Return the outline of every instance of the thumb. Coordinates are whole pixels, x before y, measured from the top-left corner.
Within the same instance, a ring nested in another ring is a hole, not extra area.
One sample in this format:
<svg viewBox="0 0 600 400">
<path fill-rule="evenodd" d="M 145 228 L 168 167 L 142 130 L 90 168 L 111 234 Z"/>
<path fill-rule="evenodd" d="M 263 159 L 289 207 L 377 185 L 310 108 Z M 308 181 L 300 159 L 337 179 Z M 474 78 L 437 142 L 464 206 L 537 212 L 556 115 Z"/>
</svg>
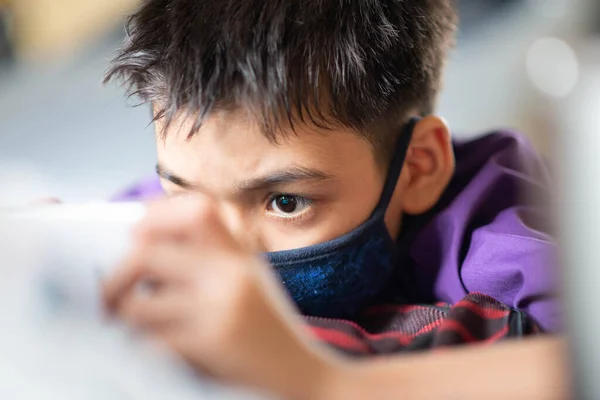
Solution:
<svg viewBox="0 0 600 400">
<path fill-rule="evenodd" d="M 237 242 L 224 223 L 219 210 L 214 200 L 207 196 L 201 195 L 177 197 L 156 201 L 148 205 L 146 217 L 136 228 L 136 234 L 140 237 L 152 238 L 169 236 L 194 242 L 195 246 L 205 251 L 227 248 L 231 251 L 237 247 Z"/>
</svg>

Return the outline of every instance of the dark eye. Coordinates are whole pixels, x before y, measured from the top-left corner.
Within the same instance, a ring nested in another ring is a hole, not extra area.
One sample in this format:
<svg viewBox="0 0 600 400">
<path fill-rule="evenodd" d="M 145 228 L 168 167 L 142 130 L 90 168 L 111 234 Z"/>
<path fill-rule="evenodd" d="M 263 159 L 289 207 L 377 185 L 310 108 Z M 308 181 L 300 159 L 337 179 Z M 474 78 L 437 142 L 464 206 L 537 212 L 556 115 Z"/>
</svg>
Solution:
<svg viewBox="0 0 600 400">
<path fill-rule="evenodd" d="M 292 217 L 302 213 L 310 206 L 310 200 L 301 197 L 288 195 L 278 195 L 273 197 L 268 207 L 271 212 L 280 216 L 285 217 Z"/>
<path fill-rule="evenodd" d="M 275 198 L 274 203 L 275 207 L 285 213 L 292 213 L 296 210 L 298 202 L 295 197 L 287 196 L 279 196 Z"/>
</svg>

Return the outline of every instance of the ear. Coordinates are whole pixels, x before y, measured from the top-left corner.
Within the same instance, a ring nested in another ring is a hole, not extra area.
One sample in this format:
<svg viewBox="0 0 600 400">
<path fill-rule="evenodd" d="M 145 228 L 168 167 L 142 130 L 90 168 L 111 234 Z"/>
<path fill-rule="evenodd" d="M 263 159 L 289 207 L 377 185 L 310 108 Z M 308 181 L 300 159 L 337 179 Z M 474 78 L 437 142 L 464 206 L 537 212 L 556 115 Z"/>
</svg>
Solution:
<svg viewBox="0 0 600 400">
<path fill-rule="evenodd" d="M 455 166 L 454 152 L 452 147 L 450 130 L 446 122 L 439 117 L 431 115 L 421 119 L 414 128 L 413 135 L 407 154 L 402 175 L 398 184 L 401 189 L 401 201 L 403 213 L 416 215 L 426 212 L 436 204 L 452 178 Z"/>
</svg>

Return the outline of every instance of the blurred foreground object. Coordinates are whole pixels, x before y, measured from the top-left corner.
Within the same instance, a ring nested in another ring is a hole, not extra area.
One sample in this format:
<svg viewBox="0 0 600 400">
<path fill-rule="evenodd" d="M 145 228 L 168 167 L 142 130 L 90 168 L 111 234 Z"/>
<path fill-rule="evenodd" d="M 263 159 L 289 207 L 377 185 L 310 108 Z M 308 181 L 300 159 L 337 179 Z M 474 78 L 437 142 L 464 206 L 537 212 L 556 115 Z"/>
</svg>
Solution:
<svg viewBox="0 0 600 400">
<path fill-rule="evenodd" d="M 23 57 L 37 59 L 51 57 L 55 57 L 78 48 L 111 30 L 124 21 L 126 15 L 138 4 L 138 0 L 6 0 L 14 13 L 14 27 L 17 50 Z"/>
<path fill-rule="evenodd" d="M 108 321 L 100 307 L 99 286 L 103 278 L 114 266 L 129 245 L 129 231 L 134 223 L 143 216 L 145 208 L 140 204 L 98 204 L 40 206 L 0 212 L 0 345 L 0 399 L 39 400 L 109 399 L 114 400 L 159 400 L 173 398 L 183 400 L 215 399 L 219 400 L 248 399 L 250 395 L 231 389 L 223 388 L 201 377 L 155 343 L 149 342 L 115 321 Z"/>
<path fill-rule="evenodd" d="M 546 114 L 556 136 L 556 159 L 560 161 L 560 175 L 559 206 L 561 221 L 561 243 L 563 247 L 563 267 L 571 343 L 573 354 L 573 377 L 576 390 L 573 399 L 592 400 L 600 399 L 600 381 L 597 376 L 600 369 L 600 347 L 597 342 L 600 335 L 600 321 L 597 317 L 597 305 L 600 286 L 600 213 L 598 209 L 600 205 L 600 114 L 600 38 L 595 38 L 587 42 L 583 41 L 571 44 L 577 65 L 578 75 L 576 84 L 565 96 L 548 98 L 543 102 L 547 107 Z"/>
</svg>

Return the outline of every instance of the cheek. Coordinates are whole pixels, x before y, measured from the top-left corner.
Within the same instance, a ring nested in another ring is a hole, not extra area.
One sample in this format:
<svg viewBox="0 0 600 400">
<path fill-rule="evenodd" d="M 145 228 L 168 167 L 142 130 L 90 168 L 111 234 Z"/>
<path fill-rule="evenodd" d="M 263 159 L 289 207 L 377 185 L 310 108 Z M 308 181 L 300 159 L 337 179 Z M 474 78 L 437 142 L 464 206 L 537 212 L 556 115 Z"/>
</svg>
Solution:
<svg viewBox="0 0 600 400">
<path fill-rule="evenodd" d="M 383 177 L 375 165 L 371 162 L 357 165 L 348 178 L 344 194 L 344 205 L 340 204 L 340 215 L 338 215 L 340 226 L 345 228 L 343 233 L 346 233 L 362 224 L 371 216 L 379 202 L 384 183 Z"/>
</svg>

